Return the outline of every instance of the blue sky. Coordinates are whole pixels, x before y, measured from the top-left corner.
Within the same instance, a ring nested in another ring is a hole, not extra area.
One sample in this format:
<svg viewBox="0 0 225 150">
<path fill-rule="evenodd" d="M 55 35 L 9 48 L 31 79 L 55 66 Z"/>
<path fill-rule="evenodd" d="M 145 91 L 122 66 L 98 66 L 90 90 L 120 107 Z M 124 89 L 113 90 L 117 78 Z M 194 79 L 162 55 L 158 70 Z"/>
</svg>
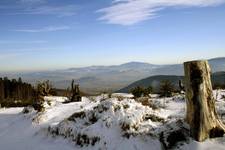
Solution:
<svg viewBox="0 0 225 150">
<path fill-rule="evenodd" d="M 19 71 L 56 69 L 94 65 L 110 65 L 119 64 L 131 61 L 139 61 L 160 64 L 164 64 L 181 63 L 188 60 L 218 57 L 225 56 L 225 0 L 68 0 L 64 1 L 60 0 L 0 0 L 0 71 Z"/>
</svg>

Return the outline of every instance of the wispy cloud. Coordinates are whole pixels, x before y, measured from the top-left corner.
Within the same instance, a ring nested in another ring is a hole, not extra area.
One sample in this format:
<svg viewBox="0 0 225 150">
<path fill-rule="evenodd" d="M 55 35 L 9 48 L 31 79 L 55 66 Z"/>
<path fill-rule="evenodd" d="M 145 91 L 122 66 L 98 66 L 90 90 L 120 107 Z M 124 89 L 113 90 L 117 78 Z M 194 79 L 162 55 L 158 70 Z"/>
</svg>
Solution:
<svg viewBox="0 0 225 150">
<path fill-rule="evenodd" d="M 35 33 L 42 32 L 50 32 L 57 31 L 68 30 L 71 28 L 68 26 L 48 26 L 50 27 L 46 27 L 37 29 L 17 29 L 12 31 L 23 32 Z"/>
<path fill-rule="evenodd" d="M 76 14 L 77 5 L 76 7 L 76 5 L 72 5 L 56 6 L 43 5 L 41 6 L 35 7 L 31 7 L 27 8 L 21 12 L 16 13 L 19 14 L 23 14 L 40 15 L 55 15 L 61 17 L 68 16 L 72 16 Z"/>
<path fill-rule="evenodd" d="M 12 4 L 12 3 L 5 5 L 0 6 L 0 9 L 5 10 L 8 12 L 4 14 L 9 15 L 52 15 L 60 17 L 71 16 L 75 15 L 77 11 L 78 7 L 77 5 L 73 4 L 62 4 L 62 5 L 51 3 L 46 0 L 20 0 L 16 2 L 18 3 Z M 12 13 L 7 13 L 9 12 L 11 12 Z M 3 15 L 4 13 L 0 14 Z"/>
<path fill-rule="evenodd" d="M 31 4 L 44 3 L 48 2 L 45 0 L 20 0 L 20 3 Z"/>
<path fill-rule="evenodd" d="M 14 41 L 4 40 L 0 40 L 0 44 L 40 44 L 47 43 L 47 41 L 40 40 L 30 41 Z"/>
<path fill-rule="evenodd" d="M 178 6 L 185 7 L 202 7 L 213 6 L 221 4 L 225 2 L 225 0 L 113 0 L 111 6 L 98 10 L 97 12 L 103 13 L 103 17 L 102 15 L 99 19 L 105 21 L 110 24 L 128 25 L 132 25 L 140 22 L 146 20 L 156 17 L 160 10 L 161 10 L 167 7 L 180 7 Z"/>
</svg>

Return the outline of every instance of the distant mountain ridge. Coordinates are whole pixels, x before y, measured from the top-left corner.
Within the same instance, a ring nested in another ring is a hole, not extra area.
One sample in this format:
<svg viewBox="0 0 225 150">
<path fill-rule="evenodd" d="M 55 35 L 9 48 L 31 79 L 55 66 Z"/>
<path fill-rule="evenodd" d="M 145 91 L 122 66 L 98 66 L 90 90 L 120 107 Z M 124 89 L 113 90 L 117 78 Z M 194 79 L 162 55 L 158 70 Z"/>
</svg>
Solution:
<svg viewBox="0 0 225 150">
<path fill-rule="evenodd" d="M 10 78 L 16 78 L 21 77 L 27 82 L 34 84 L 40 80 L 48 80 L 52 81 L 53 85 L 58 88 L 65 88 L 69 87 L 72 79 L 75 79 L 77 83 L 79 83 L 81 88 L 85 91 L 92 93 L 95 93 L 107 90 L 114 91 L 122 88 L 132 83 L 141 79 L 146 78 L 150 76 L 161 75 L 172 75 L 183 76 L 183 64 L 164 65 L 160 65 L 140 62 L 130 62 L 123 64 L 119 65 L 105 66 L 93 66 L 78 68 L 72 68 L 52 71 L 48 71 L 25 73 L 0 73 L 0 76 L 7 76 Z M 212 67 L 213 72 L 225 71 L 225 57 L 218 58 L 214 58 L 209 60 L 209 62 Z"/>
<path fill-rule="evenodd" d="M 117 71 L 122 71 L 136 69 L 134 70 L 149 69 L 155 68 L 160 66 L 162 65 L 156 65 L 148 63 L 138 62 L 128 62 L 130 63 L 125 63 L 120 65 L 104 66 L 92 66 L 80 68 L 70 68 L 67 70 L 74 71 L 80 71 L 78 70 L 87 71 L 100 71 L 100 70 L 104 71 L 109 70 L 114 71 L 112 70 Z"/>
<path fill-rule="evenodd" d="M 165 80 L 169 80 L 177 89 L 178 87 L 179 80 L 183 81 L 184 77 L 184 76 L 166 75 L 155 75 L 157 76 L 153 76 L 143 79 L 142 79 L 131 84 L 126 87 L 123 88 L 115 92 L 122 93 L 129 93 L 131 89 L 132 89 L 138 86 L 146 88 L 149 86 L 151 86 L 156 90 L 154 91 L 158 91 L 159 87 L 161 81 Z M 225 84 L 225 72 L 215 72 L 217 73 L 213 73 L 211 79 L 213 84 Z"/>
</svg>

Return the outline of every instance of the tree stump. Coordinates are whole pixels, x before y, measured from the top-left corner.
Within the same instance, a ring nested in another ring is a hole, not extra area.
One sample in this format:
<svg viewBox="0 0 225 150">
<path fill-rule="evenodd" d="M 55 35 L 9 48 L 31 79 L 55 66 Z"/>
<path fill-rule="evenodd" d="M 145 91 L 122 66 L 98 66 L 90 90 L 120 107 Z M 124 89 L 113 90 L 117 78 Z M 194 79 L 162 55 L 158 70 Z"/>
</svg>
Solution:
<svg viewBox="0 0 225 150">
<path fill-rule="evenodd" d="M 224 125 L 218 117 L 215 107 L 215 100 L 213 96 L 213 93 L 211 81 L 211 70 L 207 61 L 193 61 L 189 62 L 185 62 L 184 64 L 185 76 L 186 102 L 187 106 L 186 121 L 190 126 L 190 131 L 191 137 L 192 137 L 197 141 L 203 141 L 208 138 L 221 137 L 223 136 L 225 131 L 225 127 Z"/>
</svg>

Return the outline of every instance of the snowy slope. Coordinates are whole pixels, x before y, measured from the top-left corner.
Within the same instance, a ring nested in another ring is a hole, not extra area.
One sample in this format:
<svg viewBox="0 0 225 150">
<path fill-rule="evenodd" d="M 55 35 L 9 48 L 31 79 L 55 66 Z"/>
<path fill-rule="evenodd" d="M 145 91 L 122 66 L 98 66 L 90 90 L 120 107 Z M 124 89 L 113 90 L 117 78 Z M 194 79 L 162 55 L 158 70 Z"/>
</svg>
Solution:
<svg viewBox="0 0 225 150">
<path fill-rule="evenodd" d="M 69 150 L 73 149 L 72 145 L 67 142 L 68 141 L 57 139 L 58 140 L 47 138 L 37 134 L 41 127 L 39 126 L 32 125 L 32 124 L 31 120 L 27 119 L 20 113 L 23 110 L 20 108 L 14 108 L 10 109 L 2 110 L 0 112 L 0 149 L 3 150 L 61 150 Z"/>
<path fill-rule="evenodd" d="M 42 119 L 42 121 L 40 124 L 32 123 L 32 119 L 37 116 L 34 113 L 25 115 L 21 113 L 24 108 L 18 108 L 0 109 L 0 149 L 3 150 L 70 150 L 74 149 L 73 144 L 72 144 L 65 140 L 62 140 L 62 138 L 53 139 L 46 136 L 40 132 L 44 129 L 50 124 L 54 124 L 59 122 L 63 120 L 64 118 L 68 117 L 75 112 L 80 110 L 80 108 L 83 104 L 90 108 L 91 103 L 85 99 L 83 99 L 83 102 L 66 104 L 57 104 L 56 106 L 47 109 L 46 113 L 40 115 Z"/>
<path fill-rule="evenodd" d="M 34 110 L 27 114 L 22 113 L 23 108 L 16 108 L 0 109 L 0 150 L 65 150 L 84 149 L 82 150 L 95 149 L 123 150 L 125 149 L 136 150 L 163 149 L 167 143 L 166 138 L 168 133 L 179 130 L 185 133 L 187 128 L 185 123 L 182 121 L 185 116 L 185 101 L 183 95 L 178 95 L 171 98 L 157 98 L 157 95 L 152 95 L 152 99 L 147 99 L 143 98 L 136 101 L 132 99 L 132 95 L 118 93 L 112 95 L 112 98 L 106 98 L 107 96 L 102 96 L 86 98 L 82 98 L 82 102 L 64 104 L 60 103 L 66 99 L 58 97 L 49 97 L 45 99 L 55 102 L 51 106 L 47 107 L 45 112 L 37 114 Z M 186 136 L 186 139 L 176 144 L 172 149 L 182 149 L 187 150 L 191 149 L 196 150 L 211 150 L 209 149 L 221 150 L 225 149 L 225 138 L 210 139 L 202 143 L 197 142 Z M 225 91 L 215 91 L 214 94 L 217 100 L 216 105 L 218 112 L 223 120 L 225 122 Z"/>
</svg>

